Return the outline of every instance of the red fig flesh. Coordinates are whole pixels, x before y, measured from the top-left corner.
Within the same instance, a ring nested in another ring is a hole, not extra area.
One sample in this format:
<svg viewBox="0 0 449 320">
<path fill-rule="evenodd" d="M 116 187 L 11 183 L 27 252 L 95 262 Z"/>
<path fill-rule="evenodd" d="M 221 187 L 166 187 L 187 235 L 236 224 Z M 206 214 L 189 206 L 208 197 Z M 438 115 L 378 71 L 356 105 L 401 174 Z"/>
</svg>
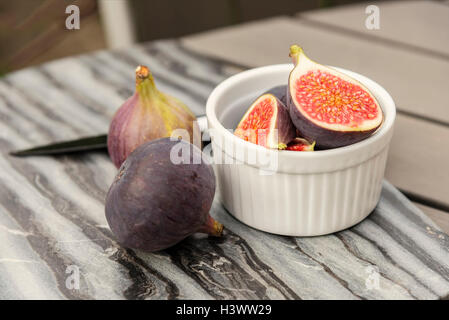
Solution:
<svg viewBox="0 0 449 320">
<path fill-rule="evenodd" d="M 158 91 L 155 85 L 153 77 L 148 68 L 144 66 L 139 66 L 136 70 L 136 92 L 117 111 L 110 125 L 108 136 L 108 149 L 110 157 L 117 168 L 118 168 L 133 150 L 140 145 L 145 142 L 164 137 L 170 137 L 175 130 L 180 129 L 184 129 L 186 134 L 183 137 L 197 144 L 200 144 L 200 131 L 197 124 L 195 115 L 181 102 L 177 99 Z"/>
<path fill-rule="evenodd" d="M 293 151 L 314 151 L 315 143 L 316 142 L 310 143 L 305 139 L 297 137 L 298 138 L 296 138 L 288 144 L 286 150 Z"/>
<path fill-rule="evenodd" d="M 285 149 L 287 145 L 295 136 L 295 128 L 291 120 L 286 107 L 278 98 L 271 94 L 263 94 L 253 103 L 245 114 L 234 132 L 235 135 L 249 142 L 273 149 Z"/>
<path fill-rule="evenodd" d="M 108 192 L 106 200 L 106 216 L 109 226 L 119 242 L 126 247 L 152 252 L 162 250 L 174 245 L 195 232 L 201 232 L 220 237 L 224 226 L 213 219 L 209 214 L 215 191 L 215 178 L 212 166 L 203 160 L 201 150 L 195 146 L 183 140 L 173 141 L 169 138 L 163 138 L 142 144 L 134 150 L 123 164 Z"/>
<path fill-rule="evenodd" d="M 332 68 L 321 65 L 309 59 L 299 46 L 294 45 L 290 49 L 290 55 L 293 59 L 295 66 L 289 77 L 287 102 L 291 118 L 294 124 L 304 137 L 310 141 L 316 141 L 317 147 L 324 149 L 345 146 L 363 140 L 372 134 L 381 124 L 383 120 L 383 112 L 378 102 L 365 86 L 356 80 Z"/>
</svg>

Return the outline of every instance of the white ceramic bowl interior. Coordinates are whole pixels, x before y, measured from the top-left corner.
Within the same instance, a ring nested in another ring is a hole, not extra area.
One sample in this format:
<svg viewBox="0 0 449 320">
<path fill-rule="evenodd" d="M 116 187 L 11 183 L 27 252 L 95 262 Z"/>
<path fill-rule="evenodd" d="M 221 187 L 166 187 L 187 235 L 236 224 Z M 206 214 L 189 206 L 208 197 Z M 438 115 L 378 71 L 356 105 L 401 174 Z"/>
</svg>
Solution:
<svg viewBox="0 0 449 320">
<path fill-rule="evenodd" d="M 209 97 L 206 110 L 212 145 L 220 195 L 223 204 L 230 213 L 245 224 L 260 230 L 283 235 L 302 236 L 313 236 L 331 233 L 350 227 L 364 219 L 374 209 L 380 198 L 381 184 L 384 174 L 389 144 L 391 139 L 396 112 L 394 103 L 390 95 L 377 83 L 359 74 L 339 68 L 336 68 L 363 83 L 373 94 L 379 102 L 384 113 L 384 121 L 381 127 L 370 137 L 353 145 L 329 150 L 310 152 L 302 152 L 270 150 L 237 138 L 232 132 L 251 103 L 261 94 L 272 87 L 286 84 L 293 65 L 283 64 L 252 69 L 228 78 L 216 87 Z"/>
</svg>

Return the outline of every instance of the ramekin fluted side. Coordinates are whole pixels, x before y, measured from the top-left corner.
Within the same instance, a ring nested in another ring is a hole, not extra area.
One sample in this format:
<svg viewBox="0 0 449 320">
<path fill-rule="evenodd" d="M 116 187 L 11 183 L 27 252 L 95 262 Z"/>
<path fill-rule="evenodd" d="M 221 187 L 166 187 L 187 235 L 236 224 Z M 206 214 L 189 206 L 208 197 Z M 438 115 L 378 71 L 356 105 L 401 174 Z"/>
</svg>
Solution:
<svg viewBox="0 0 449 320">
<path fill-rule="evenodd" d="M 229 78 L 216 87 L 208 99 L 206 109 L 219 188 L 223 205 L 231 214 L 244 223 L 257 229 L 277 234 L 295 236 L 316 236 L 335 232 L 352 226 L 364 219 L 372 212 L 379 200 L 389 146 L 393 132 L 396 111 L 394 101 L 385 89 L 373 81 L 359 74 L 342 69 L 337 69 L 351 76 L 367 86 L 379 102 L 384 113 L 384 120 L 380 128 L 371 136 L 357 143 L 344 147 L 313 152 L 299 152 L 271 150 L 247 142 L 233 135 L 231 129 L 239 115 L 244 113 L 251 100 L 259 95 L 264 89 L 285 83 L 292 65 L 272 65 L 242 72 Z M 236 116 L 232 121 L 230 115 Z"/>
<path fill-rule="evenodd" d="M 374 209 L 380 198 L 381 186 L 387 158 L 387 147 L 373 157 L 355 166 L 331 172 L 307 174 L 274 173 L 270 175 L 261 175 L 258 168 L 245 164 L 220 164 L 216 165 L 221 200 L 226 209 L 239 220 L 248 225 L 257 229 L 272 233 L 294 236 L 313 236 L 331 233 L 348 228 L 364 219 Z M 215 148 L 214 153 L 221 151 Z"/>
</svg>

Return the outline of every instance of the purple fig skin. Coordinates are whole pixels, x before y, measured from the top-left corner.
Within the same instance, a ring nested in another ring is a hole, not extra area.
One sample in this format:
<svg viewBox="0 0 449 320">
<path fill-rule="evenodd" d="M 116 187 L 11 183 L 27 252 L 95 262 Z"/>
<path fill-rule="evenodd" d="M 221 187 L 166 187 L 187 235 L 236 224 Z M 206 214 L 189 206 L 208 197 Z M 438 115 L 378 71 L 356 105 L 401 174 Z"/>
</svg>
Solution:
<svg viewBox="0 0 449 320">
<path fill-rule="evenodd" d="M 315 124 L 303 116 L 301 112 L 297 108 L 290 93 L 289 87 L 288 86 L 287 102 L 291 120 L 299 132 L 302 137 L 309 141 L 316 141 L 316 149 L 329 149 L 346 146 L 360 141 L 368 137 L 377 130 L 377 127 L 366 131 L 336 131 L 321 127 Z"/>
<path fill-rule="evenodd" d="M 266 91 L 264 94 L 271 94 L 275 96 L 277 98 L 286 106 L 287 106 L 287 85 L 282 85 L 274 87 L 273 87 Z"/>
<path fill-rule="evenodd" d="M 109 128 L 107 144 L 108 144 L 108 151 L 111 159 L 114 164 L 118 169 L 123 162 L 129 154 L 136 146 L 129 146 L 129 139 L 121 139 L 123 133 L 127 131 L 127 126 L 131 124 L 130 120 L 132 116 L 133 112 L 138 100 L 138 96 L 135 92 L 135 94 L 127 100 L 125 102 L 117 111 L 111 123 Z"/>
<path fill-rule="evenodd" d="M 107 194 L 105 210 L 107 222 L 119 243 L 126 247 L 151 252 L 162 250 L 174 245 L 195 232 L 203 232 L 216 236 L 220 236 L 224 227 L 209 215 L 215 191 L 215 178 L 212 166 L 203 160 L 198 164 L 193 163 L 193 159 L 202 155 L 201 150 L 189 143 L 182 140 L 172 141 L 167 137 L 142 144 L 134 150 L 122 165 L 116 177 Z M 182 150 L 190 150 L 190 163 L 173 164 L 170 157 L 172 148 L 177 145 L 181 146 Z"/>
<path fill-rule="evenodd" d="M 174 130 L 183 129 L 189 136 L 185 138 L 201 147 L 200 131 L 194 114 L 181 102 L 177 99 L 158 91 L 155 85 L 154 80 L 148 68 L 144 66 L 139 66 L 136 70 L 136 92 L 118 109 L 111 122 L 108 135 L 108 150 L 111 160 L 118 169 L 132 151 L 142 143 L 164 137 L 170 137 Z"/>
<path fill-rule="evenodd" d="M 296 137 L 296 129 L 290 117 L 289 112 L 286 106 L 277 97 L 276 99 L 278 107 L 278 114 L 276 127 L 278 130 L 278 136 L 279 146 L 281 150 Z"/>
</svg>

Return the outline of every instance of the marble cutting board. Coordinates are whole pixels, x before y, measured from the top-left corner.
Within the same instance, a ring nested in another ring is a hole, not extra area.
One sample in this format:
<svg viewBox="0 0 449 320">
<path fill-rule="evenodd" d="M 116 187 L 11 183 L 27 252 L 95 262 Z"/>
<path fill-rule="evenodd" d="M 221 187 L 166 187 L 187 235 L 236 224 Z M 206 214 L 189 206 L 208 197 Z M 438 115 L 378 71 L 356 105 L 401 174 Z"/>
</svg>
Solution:
<svg viewBox="0 0 449 320">
<path fill-rule="evenodd" d="M 8 157 L 8 151 L 44 143 L 106 132 L 113 113 L 134 90 L 133 71 L 138 64 L 147 64 L 154 74 L 158 87 L 184 101 L 196 114 L 203 114 L 206 97 L 218 83 L 240 69 L 234 65 L 200 56 L 184 49 L 174 40 L 155 42 L 121 51 L 101 51 L 93 54 L 67 58 L 9 74 L 0 79 L 0 299 L 297 299 L 440 299 L 449 297 L 449 239 L 434 223 L 388 182 L 384 182 L 380 203 L 368 218 L 354 227 L 333 235 L 308 238 L 281 237 L 254 230 L 237 221 L 221 206 L 218 194 L 210 213 L 226 226 L 226 234 L 219 239 L 194 236 L 163 252 L 151 254 L 121 248 L 114 240 L 104 217 L 104 198 L 116 172 L 106 153 L 98 152 L 73 156 L 18 158 Z"/>
</svg>

